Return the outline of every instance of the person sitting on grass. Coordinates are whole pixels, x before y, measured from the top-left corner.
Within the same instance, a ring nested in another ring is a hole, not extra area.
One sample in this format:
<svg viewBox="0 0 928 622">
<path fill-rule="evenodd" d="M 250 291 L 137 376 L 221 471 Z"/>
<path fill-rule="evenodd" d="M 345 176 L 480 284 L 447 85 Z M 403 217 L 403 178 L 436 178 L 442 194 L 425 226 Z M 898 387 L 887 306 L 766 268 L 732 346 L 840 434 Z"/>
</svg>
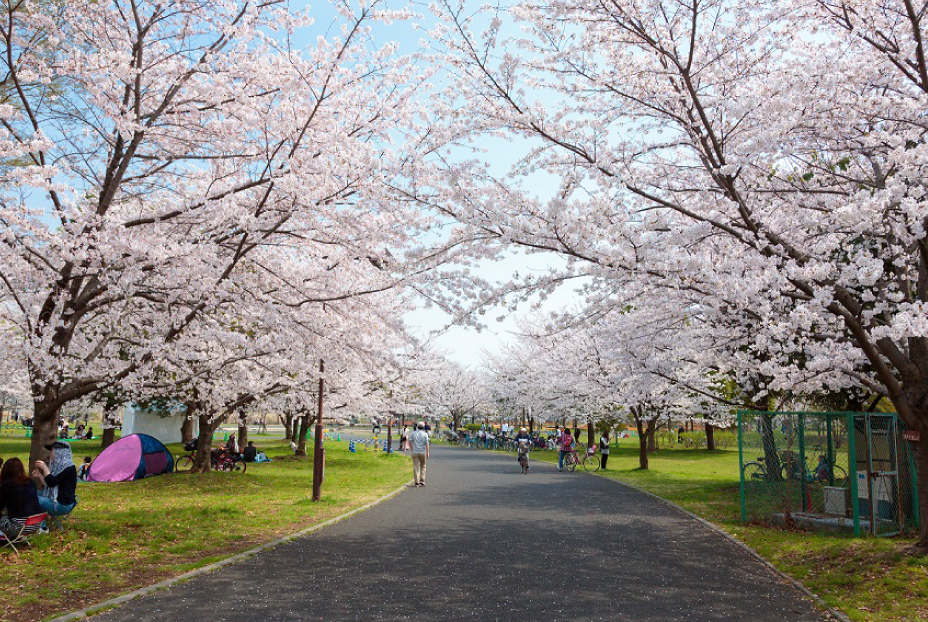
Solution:
<svg viewBox="0 0 928 622">
<path fill-rule="evenodd" d="M 84 436 L 84 440 L 93 440 L 93 428 L 89 426 L 87 429 L 86 435 Z"/>
<path fill-rule="evenodd" d="M 37 485 L 28 477 L 21 459 L 13 457 L 6 461 L 0 469 L 0 529 L 6 536 L 11 538 L 16 536 L 22 528 L 20 520 L 42 512 L 38 497 Z"/>
<path fill-rule="evenodd" d="M 50 451 L 48 465 L 42 461 L 36 461 L 36 468 L 33 473 L 33 477 L 38 480 L 44 489 L 42 494 L 39 498 L 39 503 L 43 510 L 52 516 L 61 516 L 69 514 L 74 508 L 77 502 L 76 495 L 77 471 L 70 446 L 66 442 L 57 441 L 44 447 Z"/>
<path fill-rule="evenodd" d="M 92 463 L 92 459 L 90 456 L 86 456 L 77 473 L 78 479 L 82 481 L 86 481 Z"/>
<path fill-rule="evenodd" d="M 257 455 L 257 449 L 255 446 L 253 441 L 248 441 L 247 445 L 243 452 L 243 457 L 246 462 L 254 462 Z"/>
</svg>

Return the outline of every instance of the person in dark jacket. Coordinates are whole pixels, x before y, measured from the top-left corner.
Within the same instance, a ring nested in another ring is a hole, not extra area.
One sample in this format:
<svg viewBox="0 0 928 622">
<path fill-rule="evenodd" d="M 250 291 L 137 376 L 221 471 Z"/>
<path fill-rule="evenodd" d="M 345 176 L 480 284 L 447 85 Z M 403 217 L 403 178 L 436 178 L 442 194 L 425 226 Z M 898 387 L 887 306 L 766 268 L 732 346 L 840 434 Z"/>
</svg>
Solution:
<svg viewBox="0 0 928 622">
<path fill-rule="evenodd" d="M 16 524 L 16 519 L 22 519 L 42 512 L 38 497 L 37 485 L 27 475 L 22 462 L 19 458 L 11 458 L 4 462 L 0 475 L 0 513 L 5 512 L 0 518 L 0 530 L 6 535 L 12 537 L 19 533 L 22 524 Z"/>
<path fill-rule="evenodd" d="M 246 462 L 254 462 L 257 455 L 257 449 L 252 441 L 248 441 L 247 445 L 243 452 L 243 457 Z"/>
<path fill-rule="evenodd" d="M 610 439 L 608 431 L 604 431 L 601 436 L 599 443 L 601 458 L 601 468 L 606 471 L 610 448 Z"/>
<path fill-rule="evenodd" d="M 70 446 L 66 442 L 58 441 L 45 446 L 50 452 L 48 465 L 42 461 L 36 461 L 36 468 L 33 475 L 45 489 L 39 499 L 42 510 L 53 516 L 60 516 L 68 514 L 73 510 L 77 502 L 76 494 L 77 472 Z"/>
</svg>

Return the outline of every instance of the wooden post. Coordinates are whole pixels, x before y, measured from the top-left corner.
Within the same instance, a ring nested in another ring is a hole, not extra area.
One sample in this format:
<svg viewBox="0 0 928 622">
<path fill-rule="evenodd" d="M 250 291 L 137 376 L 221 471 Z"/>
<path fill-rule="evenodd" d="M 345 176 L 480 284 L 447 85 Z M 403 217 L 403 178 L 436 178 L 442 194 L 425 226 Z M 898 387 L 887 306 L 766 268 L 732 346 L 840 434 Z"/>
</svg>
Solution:
<svg viewBox="0 0 928 622">
<path fill-rule="evenodd" d="M 313 478 L 312 501 L 319 501 L 321 498 L 321 489 L 324 465 L 324 458 L 322 444 L 322 439 L 323 397 L 324 381 L 322 375 L 320 375 L 318 393 L 318 413 L 316 422 L 314 444 Z M 324 374 L 324 361 L 320 358 L 320 374 Z"/>
<path fill-rule="evenodd" d="M 388 427 L 387 450 L 388 454 L 392 453 L 392 432 L 393 416 L 393 412 L 389 410 L 388 415 Z"/>
</svg>

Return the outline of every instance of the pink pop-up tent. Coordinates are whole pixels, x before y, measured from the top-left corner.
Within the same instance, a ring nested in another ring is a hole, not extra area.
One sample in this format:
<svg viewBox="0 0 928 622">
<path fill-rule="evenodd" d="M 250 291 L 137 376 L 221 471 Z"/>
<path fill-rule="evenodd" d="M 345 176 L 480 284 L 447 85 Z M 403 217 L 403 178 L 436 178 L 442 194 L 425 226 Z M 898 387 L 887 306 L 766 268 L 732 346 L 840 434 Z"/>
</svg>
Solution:
<svg viewBox="0 0 928 622">
<path fill-rule="evenodd" d="M 112 482 L 131 481 L 172 472 L 174 467 L 173 456 L 161 442 L 150 436 L 142 434 L 134 434 L 122 438 L 103 451 L 92 464 L 87 477 L 88 482 Z"/>
</svg>

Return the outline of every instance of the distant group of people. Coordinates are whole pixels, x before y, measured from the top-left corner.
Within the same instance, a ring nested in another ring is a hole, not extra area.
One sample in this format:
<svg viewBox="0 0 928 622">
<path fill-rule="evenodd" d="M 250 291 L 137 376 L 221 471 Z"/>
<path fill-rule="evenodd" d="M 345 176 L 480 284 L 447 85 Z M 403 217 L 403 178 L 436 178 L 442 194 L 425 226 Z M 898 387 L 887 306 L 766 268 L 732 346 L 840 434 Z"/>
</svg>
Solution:
<svg viewBox="0 0 928 622">
<path fill-rule="evenodd" d="M 263 461 L 258 459 L 259 454 L 263 454 L 263 452 L 259 452 L 253 441 L 248 441 L 244 448 L 240 448 L 235 434 L 231 434 L 225 443 L 211 449 L 211 456 L 214 461 L 220 458 L 224 454 L 232 456 L 239 457 L 246 462 L 250 462 Z M 185 448 L 189 451 L 196 451 L 198 443 L 198 438 L 194 438 L 190 442 L 185 444 Z M 264 456 L 265 461 L 267 456 Z"/>
<path fill-rule="evenodd" d="M 0 462 L 0 531 L 13 538 L 21 529 L 22 519 L 45 512 L 52 516 L 61 516 L 69 514 L 77 504 L 76 488 L 78 479 L 78 470 L 74 462 L 70 445 L 61 439 L 44 446 L 49 452 L 48 461 L 37 460 L 30 478 L 22 461 L 16 457 Z"/>
<path fill-rule="evenodd" d="M 546 436 L 542 434 L 536 435 L 531 434 L 527 428 L 522 427 L 514 437 L 509 435 L 514 428 L 510 425 L 507 431 L 500 427 L 501 438 L 507 442 L 513 440 L 517 443 L 518 459 L 524 473 L 528 472 L 527 460 L 528 452 L 533 449 L 543 449 L 553 444 L 559 450 L 558 463 L 559 470 L 563 471 L 565 458 L 582 444 L 580 440 L 581 429 L 577 428 L 572 429 L 565 427 L 556 426 L 554 431 Z M 497 434 L 492 427 L 481 426 L 472 436 L 462 430 L 458 430 L 458 436 L 472 438 L 476 437 L 478 446 L 488 447 L 497 446 L 492 442 L 497 438 Z M 593 454 L 598 450 L 600 454 L 600 464 L 602 469 L 607 469 L 611 440 L 609 432 L 605 430 L 599 437 L 598 442 L 586 450 Z"/>
<path fill-rule="evenodd" d="M 86 426 L 83 424 L 79 424 L 75 430 L 73 437 L 71 436 L 68 421 L 63 421 L 59 423 L 58 438 L 61 440 L 66 440 L 70 439 L 75 440 L 93 440 L 93 430 L 92 426 Z"/>
</svg>

